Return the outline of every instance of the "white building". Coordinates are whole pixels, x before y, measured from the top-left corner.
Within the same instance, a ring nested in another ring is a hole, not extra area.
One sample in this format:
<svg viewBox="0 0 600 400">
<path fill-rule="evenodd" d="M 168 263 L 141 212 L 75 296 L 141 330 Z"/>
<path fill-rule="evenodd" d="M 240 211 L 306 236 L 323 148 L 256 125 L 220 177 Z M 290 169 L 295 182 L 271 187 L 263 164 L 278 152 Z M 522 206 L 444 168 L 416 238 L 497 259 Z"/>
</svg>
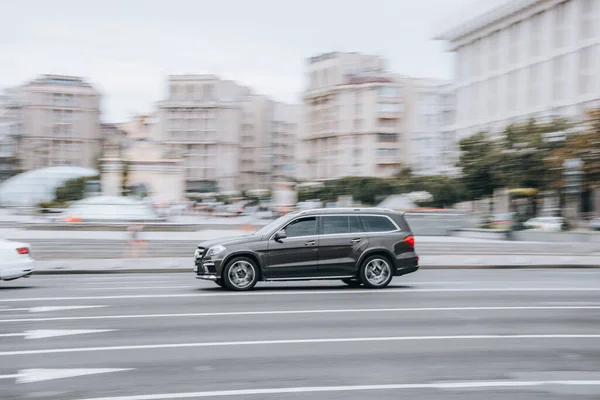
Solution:
<svg viewBox="0 0 600 400">
<path fill-rule="evenodd" d="M 403 164 L 408 165 L 404 120 L 405 110 L 403 84 L 401 79 L 385 70 L 383 59 L 379 56 L 356 53 L 333 52 L 317 56 L 308 60 L 307 73 L 308 85 L 304 93 L 304 110 L 298 159 L 299 177 L 312 180 L 341 178 L 347 176 L 372 176 L 387 177 L 399 170 Z"/>
<path fill-rule="evenodd" d="M 20 111 L 20 134 L 16 146 L 16 152 L 21 168 L 27 170 L 44 167 L 70 165 L 90 168 L 94 168 L 101 152 L 100 111 L 99 106 L 100 96 L 93 86 L 79 77 L 56 75 L 43 75 L 21 86 L 11 90 L 13 100 L 22 104 Z"/>
<path fill-rule="evenodd" d="M 489 2 L 485 0 L 480 4 L 490 4 L 487 9 L 476 14 L 466 13 L 442 24 L 443 28 L 434 38 L 448 42 L 448 50 L 456 54 L 456 66 L 455 71 L 457 102 L 456 128 L 459 139 L 481 131 L 501 131 L 511 123 L 525 120 L 529 118 L 544 119 L 556 116 L 578 118 L 582 117 L 586 108 L 597 106 L 600 97 L 600 0 L 510 0 Z"/>
<path fill-rule="evenodd" d="M 407 81 L 407 100 L 408 105 L 406 114 L 407 134 L 409 145 L 409 165 L 416 175 L 438 175 L 455 173 L 455 167 L 457 160 L 457 150 L 454 126 L 454 95 L 453 88 L 447 81 L 432 79 L 411 79 Z"/>
<path fill-rule="evenodd" d="M 188 194 L 207 192 L 226 192 L 243 189 L 268 189 L 284 164 L 279 165 L 280 156 L 293 155 L 297 117 L 294 112 L 281 112 L 294 107 L 277 103 L 264 96 L 254 94 L 249 88 L 213 75 L 178 75 L 168 77 L 168 98 L 160 103 L 153 136 L 156 141 L 174 150 L 184 159 L 185 171 L 185 189 Z M 284 140 L 289 147 L 274 147 L 274 142 Z M 285 158 L 286 162 L 293 162 L 293 158 Z"/>
</svg>

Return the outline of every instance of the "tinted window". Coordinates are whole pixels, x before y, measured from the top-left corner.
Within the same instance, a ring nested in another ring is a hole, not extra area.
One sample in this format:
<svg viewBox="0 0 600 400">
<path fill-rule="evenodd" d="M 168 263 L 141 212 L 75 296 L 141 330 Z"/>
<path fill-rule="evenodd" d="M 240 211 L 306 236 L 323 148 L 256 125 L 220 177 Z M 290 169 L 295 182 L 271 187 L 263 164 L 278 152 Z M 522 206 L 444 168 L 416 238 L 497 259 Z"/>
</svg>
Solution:
<svg viewBox="0 0 600 400">
<path fill-rule="evenodd" d="M 358 216 L 350 216 L 349 219 L 350 231 L 351 233 L 355 233 L 364 232 L 364 229 Z"/>
<path fill-rule="evenodd" d="M 397 230 L 396 226 L 386 217 L 380 216 L 362 216 L 361 218 L 367 232 L 387 232 Z"/>
<path fill-rule="evenodd" d="M 340 234 L 349 233 L 349 216 L 322 216 L 322 234 L 326 235 L 329 234 Z"/>
<path fill-rule="evenodd" d="M 316 229 L 317 225 L 316 221 L 316 217 L 309 217 L 296 220 L 286 226 L 285 230 L 287 237 L 292 238 L 290 237 L 308 236 L 316 234 Z"/>
</svg>

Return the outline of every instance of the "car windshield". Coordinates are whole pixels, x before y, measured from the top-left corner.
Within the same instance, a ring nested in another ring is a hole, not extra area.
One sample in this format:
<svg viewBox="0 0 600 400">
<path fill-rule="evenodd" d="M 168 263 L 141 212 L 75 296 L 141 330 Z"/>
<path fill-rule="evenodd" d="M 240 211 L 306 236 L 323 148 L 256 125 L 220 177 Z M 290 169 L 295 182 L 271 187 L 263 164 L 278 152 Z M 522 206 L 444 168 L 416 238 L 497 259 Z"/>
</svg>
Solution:
<svg viewBox="0 0 600 400">
<path fill-rule="evenodd" d="M 255 235 L 263 235 L 271 232 L 276 228 L 284 224 L 296 216 L 297 215 L 296 211 L 291 213 L 287 214 L 275 220 L 264 226 L 252 234 Z"/>
</svg>

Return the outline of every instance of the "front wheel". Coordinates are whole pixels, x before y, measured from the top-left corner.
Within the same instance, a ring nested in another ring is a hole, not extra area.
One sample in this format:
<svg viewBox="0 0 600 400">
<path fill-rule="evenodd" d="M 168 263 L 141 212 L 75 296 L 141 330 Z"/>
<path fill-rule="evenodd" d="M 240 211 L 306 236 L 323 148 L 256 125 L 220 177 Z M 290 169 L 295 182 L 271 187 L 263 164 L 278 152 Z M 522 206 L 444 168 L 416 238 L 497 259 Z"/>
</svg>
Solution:
<svg viewBox="0 0 600 400">
<path fill-rule="evenodd" d="M 219 279 L 215 281 L 216 284 L 221 287 L 225 287 L 225 283 L 224 285 L 223 280 Z"/>
<path fill-rule="evenodd" d="M 362 264 L 359 275 L 362 282 L 367 288 L 383 288 L 389 285 L 393 277 L 393 270 L 389 261 L 384 256 L 375 255 L 374 256 L 368 257 Z"/>
<path fill-rule="evenodd" d="M 230 261 L 226 266 L 222 274 L 222 279 L 224 286 L 228 289 L 236 291 L 243 291 L 252 289 L 256 284 L 258 280 L 258 268 L 253 260 L 243 257 L 238 257 Z"/>
</svg>

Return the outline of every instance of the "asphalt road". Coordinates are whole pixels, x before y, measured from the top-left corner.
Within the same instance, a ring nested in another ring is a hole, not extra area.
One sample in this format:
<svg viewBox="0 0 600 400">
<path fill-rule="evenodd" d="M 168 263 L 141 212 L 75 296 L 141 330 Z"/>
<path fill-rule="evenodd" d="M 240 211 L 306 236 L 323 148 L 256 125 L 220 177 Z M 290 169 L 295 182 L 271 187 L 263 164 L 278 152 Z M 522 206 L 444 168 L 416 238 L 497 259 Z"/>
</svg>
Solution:
<svg viewBox="0 0 600 400">
<path fill-rule="evenodd" d="M 579 254 L 583 255 L 600 251 L 600 243 L 558 243 L 524 242 L 493 240 L 482 240 L 452 237 L 417 237 L 417 250 L 420 255 L 466 254 L 474 255 L 483 254 L 542 255 L 551 254 L 562 255 Z M 36 259 L 40 260 L 63 259 L 84 259 L 121 258 L 126 253 L 127 245 L 127 239 L 67 239 L 62 238 L 48 239 L 18 239 L 31 244 L 33 253 Z M 145 257 L 179 257 L 192 255 L 197 247 L 199 240 L 149 240 L 146 246 Z"/>
<path fill-rule="evenodd" d="M 247 400 L 270 399 L 506 399 L 600 399 L 600 270 L 556 270 L 428 270 L 398 279 L 387 290 L 350 289 L 337 282 L 259 284 L 256 291 L 241 294 L 226 292 L 210 282 L 196 281 L 191 274 L 158 274 L 34 276 L 30 279 L 0 283 L 0 396 L 1 400 L 28 399 L 55 400 L 95 399 L 132 400 L 219 398 Z"/>
</svg>

